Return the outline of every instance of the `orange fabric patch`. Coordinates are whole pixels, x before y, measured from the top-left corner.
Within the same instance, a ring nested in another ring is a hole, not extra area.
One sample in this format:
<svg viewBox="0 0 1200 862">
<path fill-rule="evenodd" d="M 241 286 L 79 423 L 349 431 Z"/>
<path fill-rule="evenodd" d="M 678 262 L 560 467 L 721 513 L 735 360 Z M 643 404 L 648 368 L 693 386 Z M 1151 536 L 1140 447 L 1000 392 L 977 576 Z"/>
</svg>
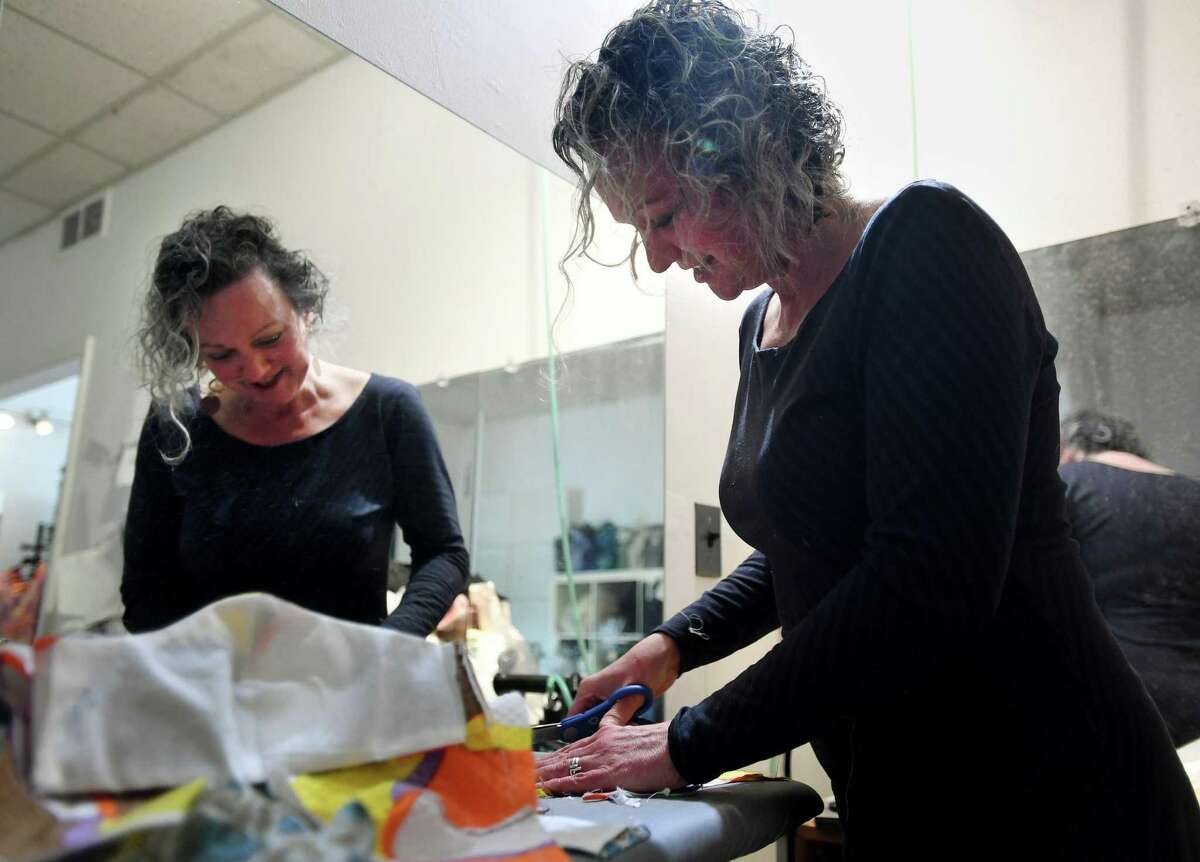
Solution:
<svg viewBox="0 0 1200 862">
<path fill-rule="evenodd" d="M 474 828 L 491 826 L 537 804 L 536 793 L 531 779 L 534 771 L 532 751 L 489 750 L 469 752 L 459 745 L 445 748 L 443 759 L 428 789 L 440 795 L 444 805 L 444 816 L 447 822 L 459 828 Z M 478 792 L 485 787 L 487 792 Z"/>
</svg>

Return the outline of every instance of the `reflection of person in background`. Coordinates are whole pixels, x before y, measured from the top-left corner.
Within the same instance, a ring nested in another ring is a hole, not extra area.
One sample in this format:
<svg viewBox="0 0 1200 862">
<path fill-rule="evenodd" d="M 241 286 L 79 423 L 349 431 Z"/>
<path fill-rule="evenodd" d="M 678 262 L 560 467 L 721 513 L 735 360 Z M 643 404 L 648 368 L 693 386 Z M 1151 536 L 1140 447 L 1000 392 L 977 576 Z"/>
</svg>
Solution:
<svg viewBox="0 0 1200 862">
<path fill-rule="evenodd" d="M 583 245 L 591 235 L 590 191 L 596 190 L 617 220 L 635 226 L 653 271 L 677 265 L 726 301 L 768 284 L 747 306 L 740 331 L 740 381 L 721 486 L 721 502 L 732 527 L 757 550 L 731 574 L 619 659 L 582 683 L 573 709 L 587 708 L 624 683 L 643 682 L 660 694 L 687 670 L 719 659 L 782 626 L 782 641 L 734 680 L 667 724 L 623 725 L 640 704 L 622 700 L 596 734 L 539 761 L 542 786 L 558 793 L 617 786 L 638 791 L 700 781 L 811 742 L 831 778 L 853 858 L 892 858 L 920 812 L 933 813 L 936 839 L 922 843 L 922 858 L 1200 859 L 1200 810 L 1162 722 L 1100 615 L 1065 519 L 1059 478 L 1056 352 L 1019 256 L 997 225 L 968 197 L 942 182 L 913 183 L 879 206 L 850 199 L 842 175 L 841 117 L 781 33 L 759 34 L 714 0 L 658 0 L 610 31 L 595 60 L 572 64 L 560 98 L 553 144 L 579 179 Z"/>
<path fill-rule="evenodd" d="M 141 368 L 155 403 L 141 433 L 127 520 L 122 590 L 127 628 L 138 631 L 164 626 L 223 596 L 261 590 L 331 616 L 426 636 L 465 584 L 468 568 L 451 487 L 433 429 L 414 387 L 402 381 L 317 361 L 310 351 L 307 334 L 322 318 L 328 279 L 301 253 L 283 248 L 266 219 L 219 208 L 194 214 L 162 242 L 144 306 L 140 340 Z M 386 576 L 391 542 L 397 523 L 412 551 L 412 574 L 402 603 L 389 617 L 385 609 Z M 202 369 L 213 374 L 208 396 L 200 399 L 197 387 Z"/>
<path fill-rule="evenodd" d="M 1200 737 L 1200 483 L 1152 462 L 1129 421 L 1087 409 L 1070 415 L 1062 424 L 1061 476 L 1066 483 L 1069 512 L 1084 562 L 1093 581 L 1099 606 L 1132 665 L 1141 675 L 1178 747 Z"/>
</svg>

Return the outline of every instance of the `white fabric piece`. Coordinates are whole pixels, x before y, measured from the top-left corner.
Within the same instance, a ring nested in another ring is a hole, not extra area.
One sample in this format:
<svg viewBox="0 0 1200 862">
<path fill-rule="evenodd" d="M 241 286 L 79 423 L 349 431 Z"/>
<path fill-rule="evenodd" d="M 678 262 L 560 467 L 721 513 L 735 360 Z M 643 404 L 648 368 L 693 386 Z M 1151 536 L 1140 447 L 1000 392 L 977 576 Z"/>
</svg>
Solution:
<svg viewBox="0 0 1200 862">
<path fill-rule="evenodd" d="M 384 629 L 329 618 L 262 593 L 224 599 L 162 630 L 137 635 L 69 636 L 37 651 L 34 685 L 34 785 L 43 793 L 132 790 L 176 785 L 200 776 L 251 783 L 262 782 L 273 772 L 307 773 L 387 758 L 464 742 L 466 716 L 457 680 L 454 648 Z"/>
<path fill-rule="evenodd" d="M 413 802 L 399 829 L 393 835 L 390 849 L 392 858 L 400 862 L 443 862 L 447 860 L 485 859 L 515 855 L 553 844 L 552 840 L 542 827 L 533 809 L 522 809 L 506 820 L 487 828 L 462 828 L 454 826 L 446 817 L 442 800 L 434 793 L 421 793 Z"/>
<path fill-rule="evenodd" d="M 1200 738 L 1178 749 L 1177 752 L 1183 764 L 1196 795 L 1200 800 Z"/>
<path fill-rule="evenodd" d="M 485 708 L 488 722 L 492 724 L 513 727 L 522 727 L 529 724 L 527 717 L 524 696 L 519 692 L 508 692 L 498 697 L 495 697 L 488 701 Z"/>
<path fill-rule="evenodd" d="M 571 817 L 556 815 L 538 815 L 543 829 L 562 847 L 600 857 L 603 851 L 629 827 L 624 823 L 598 823 Z"/>
</svg>

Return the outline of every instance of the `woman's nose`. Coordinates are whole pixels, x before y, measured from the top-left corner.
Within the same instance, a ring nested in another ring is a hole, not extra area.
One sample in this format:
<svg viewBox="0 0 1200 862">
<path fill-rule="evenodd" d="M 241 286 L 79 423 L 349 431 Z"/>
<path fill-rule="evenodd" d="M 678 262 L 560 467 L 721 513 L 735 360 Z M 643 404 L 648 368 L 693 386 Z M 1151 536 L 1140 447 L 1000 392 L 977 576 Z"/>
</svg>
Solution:
<svg viewBox="0 0 1200 862">
<path fill-rule="evenodd" d="M 260 382 L 265 379 L 269 372 L 270 368 L 269 360 L 264 356 L 253 354 L 244 362 L 242 376 L 245 381 L 251 383 Z"/>
<path fill-rule="evenodd" d="M 675 244 L 658 237 L 653 236 L 644 242 L 648 264 L 655 273 L 663 273 L 674 263 L 680 259 L 679 249 Z"/>
</svg>

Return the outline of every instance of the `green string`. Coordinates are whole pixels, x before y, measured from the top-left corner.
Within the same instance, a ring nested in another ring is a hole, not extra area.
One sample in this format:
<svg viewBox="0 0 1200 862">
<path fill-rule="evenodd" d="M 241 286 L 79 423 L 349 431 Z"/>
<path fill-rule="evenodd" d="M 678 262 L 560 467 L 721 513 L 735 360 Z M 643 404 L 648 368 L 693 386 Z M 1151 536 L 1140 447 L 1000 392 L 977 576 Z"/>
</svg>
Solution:
<svg viewBox="0 0 1200 862">
<path fill-rule="evenodd" d="M 563 677 L 557 674 L 550 674 L 547 678 L 547 694 L 549 695 L 552 690 L 557 690 L 568 710 L 572 705 L 574 700 Z"/>
<path fill-rule="evenodd" d="M 553 331 L 553 317 L 551 313 L 549 255 L 550 240 L 549 233 L 549 203 L 548 178 L 543 169 L 539 175 L 542 240 L 543 295 L 548 349 L 547 356 L 547 370 L 555 484 L 560 533 L 560 539 L 570 607 L 580 654 L 580 661 L 585 675 L 592 673 L 594 669 L 593 656 L 584 638 L 571 557 L 570 537 L 562 476 L 560 450 L 561 446 L 557 396 L 557 354 Z"/>
</svg>

